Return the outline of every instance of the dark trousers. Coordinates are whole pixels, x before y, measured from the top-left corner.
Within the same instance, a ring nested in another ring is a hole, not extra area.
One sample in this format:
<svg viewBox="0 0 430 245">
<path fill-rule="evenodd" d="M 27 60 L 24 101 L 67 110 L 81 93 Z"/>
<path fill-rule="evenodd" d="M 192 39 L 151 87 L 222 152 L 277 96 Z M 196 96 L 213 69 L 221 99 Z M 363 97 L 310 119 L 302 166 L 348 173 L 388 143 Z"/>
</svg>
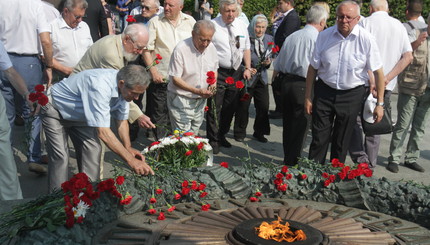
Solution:
<svg viewBox="0 0 430 245">
<path fill-rule="evenodd" d="M 330 87 L 320 80 L 315 83 L 312 113 L 312 141 L 309 152 L 309 159 L 313 160 L 317 163 L 324 164 L 325 162 L 329 143 L 331 143 L 331 154 L 330 159 L 337 158 L 340 162 L 345 162 L 351 139 L 353 128 L 356 122 L 357 115 L 362 108 L 362 102 L 365 95 L 365 90 L 364 86 L 359 86 L 355 88 L 347 90 L 337 90 Z"/>
<path fill-rule="evenodd" d="M 208 108 L 206 121 L 207 123 L 207 138 L 212 142 L 218 142 L 221 137 L 228 133 L 238 102 L 239 98 L 239 89 L 235 88 L 235 84 L 231 85 L 227 84 L 224 80 L 228 77 L 233 77 L 235 81 L 242 79 L 243 71 L 242 69 L 237 70 L 220 68 L 218 70 L 217 86 L 217 90 L 215 95 L 208 99 Z"/>
<path fill-rule="evenodd" d="M 272 82 L 272 89 L 275 105 L 275 112 L 277 112 L 281 113 L 282 111 L 282 103 L 281 88 L 281 84 L 276 80 Z"/>
<path fill-rule="evenodd" d="M 154 133 L 157 139 L 159 139 L 172 132 L 171 128 L 168 111 L 167 104 L 167 83 L 162 83 L 158 84 L 151 82 L 147 90 L 146 94 L 147 96 L 146 115 L 150 117 L 152 122 L 158 126 L 154 129 Z"/>
<path fill-rule="evenodd" d="M 307 134 L 311 120 L 311 116 L 307 115 L 304 110 L 304 104 L 306 84 L 304 78 L 297 76 L 286 75 L 283 80 L 281 92 L 283 113 L 283 139 L 284 159 L 284 163 L 291 166 L 297 164 L 298 160 L 301 156 Z"/>
<path fill-rule="evenodd" d="M 270 135 L 270 124 L 268 115 L 269 107 L 269 100 L 268 85 L 264 83 L 260 78 L 253 88 L 248 88 L 248 92 L 251 96 L 248 100 L 242 101 L 241 98 L 245 93 L 243 90 L 239 99 L 238 106 L 235 114 L 234 131 L 234 138 L 246 138 L 246 129 L 248 124 L 249 118 L 249 108 L 252 98 L 254 98 L 254 104 L 256 111 L 255 121 L 253 126 L 255 135 Z"/>
</svg>

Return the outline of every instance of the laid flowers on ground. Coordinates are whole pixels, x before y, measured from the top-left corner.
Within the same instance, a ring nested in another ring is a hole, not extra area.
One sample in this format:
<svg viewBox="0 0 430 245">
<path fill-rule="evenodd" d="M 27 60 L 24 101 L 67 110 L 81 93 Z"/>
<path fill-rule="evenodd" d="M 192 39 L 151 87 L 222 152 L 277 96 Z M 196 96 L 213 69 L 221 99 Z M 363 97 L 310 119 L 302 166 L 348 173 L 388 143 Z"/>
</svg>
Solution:
<svg viewBox="0 0 430 245">
<path fill-rule="evenodd" d="M 186 132 L 175 130 L 173 135 L 168 136 L 154 142 L 149 146 L 145 148 L 142 152 L 147 158 L 151 166 L 158 170 L 169 169 L 178 171 L 181 169 L 201 166 L 206 162 L 209 157 L 208 154 L 212 149 L 209 143 L 208 139 L 200 137 L 191 132 Z"/>
</svg>

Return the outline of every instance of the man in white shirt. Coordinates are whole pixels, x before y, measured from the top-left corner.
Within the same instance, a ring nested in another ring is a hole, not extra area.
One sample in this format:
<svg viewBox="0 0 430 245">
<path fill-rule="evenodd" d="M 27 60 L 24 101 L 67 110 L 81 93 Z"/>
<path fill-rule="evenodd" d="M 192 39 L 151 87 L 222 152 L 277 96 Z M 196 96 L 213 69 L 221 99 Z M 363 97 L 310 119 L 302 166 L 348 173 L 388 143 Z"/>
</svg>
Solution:
<svg viewBox="0 0 430 245">
<path fill-rule="evenodd" d="M 338 5 L 336 12 L 337 18 L 336 25 L 327 29 L 319 34 L 308 70 L 306 80 L 305 109 L 307 114 L 312 114 L 312 141 L 309 152 L 309 158 L 320 164 L 325 163 L 328 146 L 331 142 L 331 159 L 337 158 L 341 163 L 345 161 L 351 138 L 352 131 L 358 114 L 361 109 L 365 91 L 364 85 L 368 78 L 367 71 L 372 70 L 376 79 L 377 99 L 378 103 L 374 111 L 376 123 L 382 119 L 383 111 L 384 75 L 378 48 L 373 36 L 357 24 L 360 17 L 360 9 L 357 3 L 350 1 L 344 1 Z M 311 101 L 311 93 L 314 86 L 314 99 Z M 313 85 L 317 75 L 319 80 Z"/>
<path fill-rule="evenodd" d="M 215 82 L 218 65 L 218 58 L 215 46 L 211 42 L 215 29 L 214 24 L 208 20 L 200 20 L 194 26 L 191 38 L 185 39 L 178 44 L 172 54 L 169 67 L 169 79 L 167 101 L 169 111 L 170 121 L 173 129 L 179 129 L 185 131 L 191 131 L 198 135 L 203 119 L 205 103 L 207 98 L 213 95 L 216 84 L 208 86 L 207 80 L 208 78 L 207 73 L 212 71 Z"/>
<path fill-rule="evenodd" d="M 152 122 L 159 125 L 154 131 L 156 139 L 166 136 L 169 133 L 171 133 L 167 105 L 167 90 L 168 68 L 172 52 L 178 43 L 183 40 L 190 37 L 193 27 L 196 22 L 192 16 L 182 13 L 183 4 L 183 0 L 166 0 L 164 4 L 164 14 L 153 17 L 149 22 L 149 39 L 147 49 L 143 51 L 143 56 L 146 66 L 151 65 L 154 61 L 155 54 L 160 54 L 162 59 L 158 65 L 152 66 L 149 70 L 152 77 L 152 81 L 146 93 L 147 98 L 146 113 L 150 117 Z"/>
<path fill-rule="evenodd" d="M 40 51 L 40 43 L 43 50 L 45 67 L 52 67 L 52 48 L 49 25 L 46 20 L 43 3 L 39 0 L 17 0 L 12 3 L 8 1 L 0 1 L 0 39 L 4 46 L 14 67 L 25 81 L 29 91 L 33 92 L 36 85 L 42 84 L 42 62 L 39 57 Z M 40 134 L 41 122 L 38 115 L 34 115 L 34 119 L 30 120 L 30 114 L 32 110 L 26 103 L 22 103 L 21 96 L 17 96 L 16 91 L 6 77 L 1 77 L 2 86 L 1 91 L 6 102 L 7 114 L 12 129 L 15 118 L 15 107 L 22 106 L 22 112 L 24 118 L 29 124 L 31 120 L 29 143 L 27 158 L 29 165 L 29 170 L 39 174 L 44 174 L 48 171 L 44 166 L 40 165 L 41 161 L 41 151 Z M 18 104 L 15 104 L 15 99 L 19 100 Z"/>
<path fill-rule="evenodd" d="M 226 140 L 225 136 L 228 132 L 239 100 L 239 89 L 233 84 L 229 84 L 225 81 L 227 77 L 232 77 L 236 81 L 244 79 L 248 81 L 251 77 L 251 62 L 250 41 L 247 28 L 243 22 L 236 18 L 237 4 L 236 0 L 221 0 L 219 3 L 220 16 L 212 20 L 215 26 L 216 31 L 212 40 L 217 50 L 219 60 L 219 64 L 216 95 L 210 99 L 215 99 L 215 103 L 208 102 L 209 109 L 207 115 L 207 136 L 215 154 L 219 153 L 219 145 L 229 148 L 232 145 Z M 241 64 L 243 60 L 245 69 Z M 212 107 L 214 103 L 216 108 Z"/>
<path fill-rule="evenodd" d="M 82 21 L 82 17 L 85 15 L 85 11 L 88 5 L 86 0 L 66 0 L 64 6 L 62 13 L 62 16 L 50 23 L 51 29 L 51 38 L 53 45 L 53 73 L 54 75 L 53 82 L 57 82 L 68 76 L 72 73 L 73 69 L 80 60 L 87 50 L 93 43 L 88 25 Z M 50 86 L 50 80 L 47 85 Z"/>
<path fill-rule="evenodd" d="M 305 82 L 307 73 L 311 58 L 319 32 L 323 31 L 326 25 L 326 21 L 329 16 L 326 10 L 321 6 L 312 6 L 307 13 L 307 23 L 304 28 L 295 32 L 286 38 L 282 47 L 274 63 L 274 67 L 273 80 L 279 74 L 279 79 L 282 79 L 281 93 L 282 101 L 283 129 L 284 164 L 292 166 L 296 165 L 301 155 L 311 119 L 304 111 L 304 100 L 306 84 Z"/>
<path fill-rule="evenodd" d="M 372 0 L 370 4 L 370 11 L 371 15 L 360 22 L 361 26 L 372 34 L 375 38 L 379 48 L 385 74 L 385 79 L 384 108 L 391 111 L 390 100 L 391 94 L 397 83 L 397 75 L 406 68 L 412 60 L 412 48 L 406 30 L 403 26 L 400 21 L 388 15 L 388 4 L 386 0 Z M 351 144 L 349 150 L 352 160 L 357 163 L 368 163 L 370 168 L 376 167 L 380 141 L 380 135 L 365 135 L 364 145 L 363 142 L 363 133 L 361 125 L 361 117 L 359 116 L 357 120 L 351 140 Z M 370 88 L 374 88 L 373 83 Z"/>
<path fill-rule="evenodd" d="M 144 67 L 137 65 L 128 65 L 119 70 L 109 69 L 96 69 L 83 71 L 52 85 L 50 96 L 50 102 L 42 108 L 43 124 L 48 141 L 47 147 L 50 164 L 48 176 L 49 191 L 52 192 L 56 188 L 60 188 L 62 183 L 68 179 L 69 148 L 67 138 L 70 137 L 76 150 L 76 156 L 79 172 L 85 172 L 91 180 L 98 180 L 100 176 L 100 161 L 102 149 L 101 140 L 115 153 L 119 155 L 138 175 L 155 174 L 145 161 L 144 156 L 137 150 L 131 147 L 127 123 L 129 102 L 144 92 L 149 83 L 149 76 Z M 111 129 L 111 118 L 115 119 L 118 138 Z"/>
</svg>

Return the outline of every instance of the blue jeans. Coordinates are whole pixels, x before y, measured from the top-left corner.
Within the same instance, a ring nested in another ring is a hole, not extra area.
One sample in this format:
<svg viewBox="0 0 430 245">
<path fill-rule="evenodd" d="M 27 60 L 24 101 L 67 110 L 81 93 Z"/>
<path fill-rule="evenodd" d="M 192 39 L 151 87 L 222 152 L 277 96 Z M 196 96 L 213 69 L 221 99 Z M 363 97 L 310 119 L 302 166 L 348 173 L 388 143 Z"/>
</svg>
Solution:
<svg viewBox="0 0 430 245">
<path fill-rule="evenodd" d="M 41 159 L 41 145 L 40 138 L 41 122 L 39 116 L 30 116 L 31 111 L 27 104 L 23 99 L 21 95 L 16 91 L 3 73 L 1 73 L 0 78 L 1 82 L 0 87 L 1 92 L 5 100 L 6 111 L 10 126 L 13 130 L 16 111 L 17 107 L 22 108 L 22 115 L 26 123 L 26 132 L 30 132 L 27 137 L 29 142 L 27 157 L 29 162 L 34 162 L 39 163 Z M 19 73 L 26 83 L 27 87 L 30 92 L 34 92 L 35 85 L 42 84 L 42 66 L 38 56 L 25 56 L 9 54 L 11 60 L 14 68 Z M 11 143 L 13 138 L 13 132 L 11 135 Z"/>
</svg>

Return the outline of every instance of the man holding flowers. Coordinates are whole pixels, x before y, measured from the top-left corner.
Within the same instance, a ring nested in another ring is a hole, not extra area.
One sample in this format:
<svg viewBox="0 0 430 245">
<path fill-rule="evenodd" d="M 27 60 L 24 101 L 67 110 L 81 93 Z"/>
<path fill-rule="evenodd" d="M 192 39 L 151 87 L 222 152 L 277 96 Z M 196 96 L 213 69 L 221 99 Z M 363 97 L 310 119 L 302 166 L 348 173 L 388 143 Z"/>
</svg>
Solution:
<svg viewBox="0 0 430 245">
<path fill-rule="evenodd" d="M 49 191 L 52 191 L 68 179 L 68 164 L 69 156 L 67 139 L 69 135 L 74 145 L 79 171 L 86 173 L 91 180 L 96 180 L 100 178 L 100 161 L 102 149 L 100 139 L 115 153 L 119 155 L 137 174 L 154 174 L 153 170 L 148 166 L 143 155 L 137 150 L 131 147 L 128 125 L 127 121 L 130 101 L 136 98 L 145 91 L 149 83 L 149 75 L 144 67 L 136 65 L 128 65 L 118 71 L 113 69 L 96 69 L 84 71 L 63 80 L 52 86 L 50 103 L 42 108 L 42 119 L 47 138 L 47 148 L 50 165 L 48 176 Z M 115 135 L 110 128 L 111 116 L 115 119 L 120 140 Z"/>
<path fill-rule="evenodd" d="M 220 62 L 218 71 L 217 86 L 217 91 L 214 97 L 215 103 L 208 103 L 209 108 L 207 116 L 207 136 L 213 149 L 214 154 L 219 153 L 219 144 L 224 147 L 231 147 L 231 144 L 225 139 L 225 135 L 229 130 L 231 122 L 239 100 L 239 89 L 243 83 L 227 83 L 226 78 L 230 77 L 236 81 L 243 79 L 247 80 L 251 78 L 251 57 L 249 36 L 246 25 L 240 20 L 236 20 L 237 4 L 236 0 L 222 0 L 219 2 L 220 10 L 220 16 L 212 20 L 215 26 L 216 31 L 213 37 L 213 43 L 217 50 L 218 57 Z M 246 69 L 241 66 L 242 60 Z"/>
<path fill-rule="evenodd" d="M 169 111 L 170 121 L 173 129 L 179 129 L 185 131 L 191 131 L 197 134 L 202 123 L 203 119 L 205 103 L 207 98 L 213 95 L 213 92 L 216 87 L 216 72 L 218 68 L 218 58 L 216 48 L 211 42 L 213 36 L 215 32 L 214 24 L 210 21 L 206 20 L 200 20 L 193 26 L 192 37 L 184 40 L 179 43 L 174 50 L 171 57 L 168 71 L 170 81 L 168 85 L 167 104 Z"/>
</svg>

